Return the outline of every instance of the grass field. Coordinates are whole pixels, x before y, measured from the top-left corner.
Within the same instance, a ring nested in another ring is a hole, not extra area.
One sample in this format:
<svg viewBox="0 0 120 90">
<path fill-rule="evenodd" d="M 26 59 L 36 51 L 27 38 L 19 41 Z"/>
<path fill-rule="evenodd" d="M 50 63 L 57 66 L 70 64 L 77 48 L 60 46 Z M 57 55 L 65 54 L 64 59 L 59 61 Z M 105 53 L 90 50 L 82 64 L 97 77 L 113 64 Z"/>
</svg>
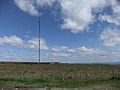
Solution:
<svg viewBox="0 0 120 90">
<path fill-rule="evenodd" d="M 57 87 L 66 87 L 73 88 L 77 87 L 100 86 L 117 87 L 120 88 L 120 66 L 118 65 L 110 65 L 92 64 L 54 64 L 44 64 L 26 63 L 0 63 L 0 86 L 29 86 L 40 87 L 44 86 Z"/>
</svg>

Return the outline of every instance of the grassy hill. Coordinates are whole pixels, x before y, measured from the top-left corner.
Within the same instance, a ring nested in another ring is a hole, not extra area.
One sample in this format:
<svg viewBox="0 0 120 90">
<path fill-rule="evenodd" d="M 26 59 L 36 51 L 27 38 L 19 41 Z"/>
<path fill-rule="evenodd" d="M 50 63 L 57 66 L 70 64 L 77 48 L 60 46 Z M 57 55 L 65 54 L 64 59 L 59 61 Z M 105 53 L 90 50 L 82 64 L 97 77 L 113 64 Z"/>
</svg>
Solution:
<svg viewBox="0 0 120 90">
<path fill-rule="evenodd" d="M 96 64 L 46 64 L 28 63 L 12 63 L 6 62 L 8 63 L 3 62 L 5 63 L 0 63 L 0 86 L 35 86 L 40 87 L 44 86 L 59 87 L 82 87 L 86 86 L 103 85 L 113 87 L 120 87 L 120 67 L 117 65 Z"/>
</svg>

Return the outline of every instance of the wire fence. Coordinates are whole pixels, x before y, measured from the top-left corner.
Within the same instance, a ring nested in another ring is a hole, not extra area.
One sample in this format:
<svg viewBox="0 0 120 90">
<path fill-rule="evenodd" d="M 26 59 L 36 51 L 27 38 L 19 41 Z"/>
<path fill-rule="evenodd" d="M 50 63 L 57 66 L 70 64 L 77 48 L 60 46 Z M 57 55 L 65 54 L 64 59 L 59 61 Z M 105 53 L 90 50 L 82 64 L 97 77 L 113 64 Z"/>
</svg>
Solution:
<svg viewBox="0 0 120 90">
<path fill-rule="evenodd" d="M 12 72 L 4 71 L 0 71 L 0 79 L 18 79 L 22 80 L 27 79 L 42 79 L 46 80 L 50 79 L 61 80 L 63 81 L 68 80 L 83 81 L 90 80 L 100 80 L 115 79 L 120 79 L 120 72 L 118 71 L 111 71 L 107 70 L 109 71 L 105 70 L 107 71 L 99 71 L 95 72 L 91 71 L 80 71 L 73 73 L 74 72 L 64 73 L 60 72 L 56 73 L 45 73 L 33 71 L 34 72 L 26 71 L 18 71 Z"/>
</svg>

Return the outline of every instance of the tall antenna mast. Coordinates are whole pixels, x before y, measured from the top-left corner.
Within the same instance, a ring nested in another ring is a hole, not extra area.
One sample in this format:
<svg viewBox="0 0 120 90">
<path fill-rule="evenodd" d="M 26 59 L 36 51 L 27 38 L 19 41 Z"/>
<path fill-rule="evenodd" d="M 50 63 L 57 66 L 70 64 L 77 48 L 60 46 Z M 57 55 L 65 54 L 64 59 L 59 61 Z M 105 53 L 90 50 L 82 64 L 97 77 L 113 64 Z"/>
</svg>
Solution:
<svg viewBox="0 0 120 90">
<path fill-rule="evenodd" d="M 38 50 L 39 58 L 38 56 L 39 62 L 37 63 L 40 63 L 40 13 L 39 16 L 39 52 Z"/>
</svg>

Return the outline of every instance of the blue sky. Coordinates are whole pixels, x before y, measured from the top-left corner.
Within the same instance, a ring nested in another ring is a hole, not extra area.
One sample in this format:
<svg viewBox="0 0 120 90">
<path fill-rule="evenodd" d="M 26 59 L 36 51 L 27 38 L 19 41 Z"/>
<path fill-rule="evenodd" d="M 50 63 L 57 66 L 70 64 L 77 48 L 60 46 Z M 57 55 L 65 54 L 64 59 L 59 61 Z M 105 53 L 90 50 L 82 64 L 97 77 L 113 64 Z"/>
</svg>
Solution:
<svg viewBox="0 0 120 90">
<path fill-rule="evenodd" d="M 71 63 L 88 63 L 115 62 L 119 62 L 120 58 L 120 2 L 117 0 L 91 0 L 90 2 L 86 0 L 31 0 L 0 0 L 0 61 L 20 61 L 24 62 L 27 61 L 34 62 L 38 61 L 38 17 L 39 13 L 42 13 L 41 18 L 41 34 L 40 32 L 41 37 L 40 41 L 41 55 L 41 61 L 51 61 L 51 62 L 55 61 Z"/>
</svg>

